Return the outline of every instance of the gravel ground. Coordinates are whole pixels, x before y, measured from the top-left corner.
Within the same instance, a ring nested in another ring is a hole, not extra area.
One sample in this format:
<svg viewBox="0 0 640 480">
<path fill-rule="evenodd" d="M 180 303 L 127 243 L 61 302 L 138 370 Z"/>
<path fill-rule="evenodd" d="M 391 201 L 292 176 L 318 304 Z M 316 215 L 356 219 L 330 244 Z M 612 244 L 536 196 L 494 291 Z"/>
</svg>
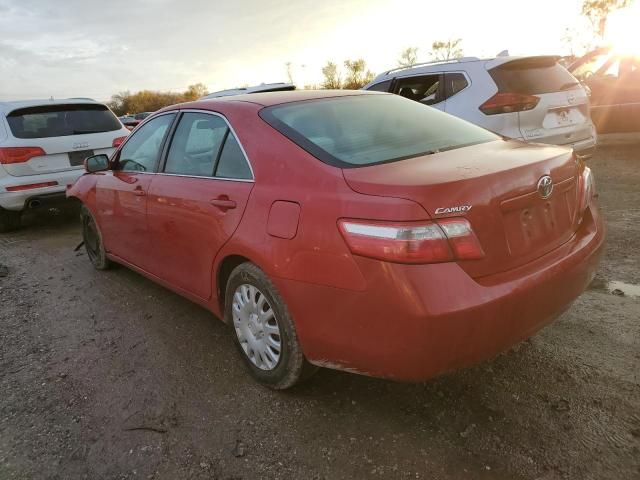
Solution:
<svg viewBox="0 0 640 480">
<path fill-rule="evenodd" d="M 640 479 L 640 301 L 623 285 L 610 285 L 611 280 L 640 285 L 640 142 L 616 140 L 601 148 L 591 164 L 596 175 L 602 208 L 609 227 L 608 249 L 595 282 L 567 313 L 540 334 L 487 363 L 422 384 L 404 385 L 324 369 L 307 384 L 283 394 L 256 385 L 244 371 L 225 327 L 208 312 L 122 267 L 106 272 L 93 271 L 84 252 L 73 252 L 80 239 L 79 223 L 54 217 L 32 218 L 21 231 L 0 236 L 0 276 L 0 479 L 218 479 L 291 478 L 566 479 Z"/>
</svg>

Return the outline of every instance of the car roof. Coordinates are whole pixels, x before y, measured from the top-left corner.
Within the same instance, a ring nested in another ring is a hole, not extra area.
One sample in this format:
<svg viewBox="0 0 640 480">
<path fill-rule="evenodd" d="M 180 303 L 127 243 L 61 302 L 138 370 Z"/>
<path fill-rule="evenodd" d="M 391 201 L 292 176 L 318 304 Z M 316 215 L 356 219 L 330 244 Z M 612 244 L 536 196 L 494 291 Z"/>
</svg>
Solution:
<svg viewBox="0 0 640 480">
<path fill-rule="evenodd" d="M 24 108 L 42 106 L 57 105 L 80 104 L 94 104 L 103 105 L 103 104 L 94 100 L 86 98 L 68 98 L 64 99 L 41 99 L 23 100 L 0 102 L 0 112 L 9 113 L 17 109 Z"/>
<path fill-rule="evenodd" d="M 435 71 L 455 71 L 466 65 L 480 65 L 484 66 L 488 69 L 514 61 L 537 58 L 552 58 L 552 56 L 521 56 L 499 55 L 501 56 L 483 58 L 473 57 L 467 57 L 456 59 L 420 63 L 409 67 L 398 67 L 383 72 L 377 76 L 367 85 L 363 88 L 366 88 L 379 82 L 397 77 L 402 77 L 418 75 L 425 73 L 429 73 Z"/>
<path fill-rule="evenodd" d="M 350 96 L 373 95 L 386 95 L 383 93 L 358 90 L 294 90 L 290 91 L 282 91 L 258 93 L 246 94 L 201 100 L 180 105 L 181 108 L 213 107 L 223 104 L 229 105 L 237 102 L 250 103 L 265 107 L 281 104 L 309 100 Z"/>
<path fill-rule="evenodd" d="M 277 91 L 288 91 L 297 89 L 293 83 L 272 83 L 270 84 L 264 84 L 248 87 L 244 87 L 213 92 L 200 98 L 200 100 L 210 99 L 214 98 L 239 95 L 249 93 L 253 93 Z"/>
</svg>

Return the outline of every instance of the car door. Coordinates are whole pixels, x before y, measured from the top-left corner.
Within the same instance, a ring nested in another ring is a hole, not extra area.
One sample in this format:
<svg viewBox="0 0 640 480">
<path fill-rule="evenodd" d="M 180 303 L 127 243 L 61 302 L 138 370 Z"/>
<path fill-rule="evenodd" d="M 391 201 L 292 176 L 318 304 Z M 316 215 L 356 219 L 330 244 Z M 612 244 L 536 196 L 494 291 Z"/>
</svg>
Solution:
<svg viewBox="0 0 640 480">
<path fill-rule="evenodd" d="M 150 187 L 148 209 L 149 228 L 152 239 L 151 249 L 154 260 L 150 271 L 171 285 L 202 299 L 208 299 L 212 292 L 212 268 L 216 254 L 235 231 L 242 217 L 253 183 L 253 174 L 245 154 L 234 132 L 225 118 L 212 112 L 194 111 L 184 111 L 180 117 L 166 154 L 162 171 L 154 177 Z"/>
<path fill-rule="evenodd" d="M 614 95 L 614 102 L 618 107 L 620 120 L 618 131 L 623 132 L 640 132 L 640 57 L 623 57 L 620 62 L 618 79 Z"/>
<path fill-rule="evenodd" d="M 440 73 L 432 74 L 397 78 L 393 87 L 393 93 L 438 109 L 444 111 L 445 107 L 444 100 L 444 86 L 443 75 Z"/>
<path fill-rule="evenodd" d="M 171 125 L 176 116 L 175 112 L 160 115 L 146 123 L 129 137 L 112 161 L 113 168 L 105 174 L 99 176 L 96 186 L 96 215 L 102 234 L 105 247 L 108 252 L 146 271 L 150 260 L 149 237 L 147 222 L 147 196 L 150 184 L 157 167 L 161 151 Z"/>
</svg>

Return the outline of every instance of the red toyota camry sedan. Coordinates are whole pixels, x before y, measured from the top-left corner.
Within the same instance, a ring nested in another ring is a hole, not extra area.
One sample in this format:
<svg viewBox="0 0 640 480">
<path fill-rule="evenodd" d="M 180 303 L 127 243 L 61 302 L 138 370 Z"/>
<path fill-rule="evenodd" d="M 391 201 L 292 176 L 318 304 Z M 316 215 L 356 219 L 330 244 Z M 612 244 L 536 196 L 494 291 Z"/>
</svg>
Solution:
<svg viewBox="0 0 640 480">
<path fill-rule="evenodd" d="M 593 278 L 604 241 L 603 222 L 597 210 L 592 172 L 567 148 L 510 141 L 440 111 L 391 94 L 350 91 L 292 91 L 235 96 L 171 106 L 147 118 L 110 158 L 95 155 L 85 162 L 87 172 L 67 192 L 82 203 L 82 229 L 88 256 L 98 270 L 114 262 L 123 264 L 211 310 L 228 324 L 241 356 L 255 379 L 273 388 L 284 390 L 322 367 L 405 381 L 418 381 L 486 359 L 535 333 L 567 309 Z"/>
</svg>

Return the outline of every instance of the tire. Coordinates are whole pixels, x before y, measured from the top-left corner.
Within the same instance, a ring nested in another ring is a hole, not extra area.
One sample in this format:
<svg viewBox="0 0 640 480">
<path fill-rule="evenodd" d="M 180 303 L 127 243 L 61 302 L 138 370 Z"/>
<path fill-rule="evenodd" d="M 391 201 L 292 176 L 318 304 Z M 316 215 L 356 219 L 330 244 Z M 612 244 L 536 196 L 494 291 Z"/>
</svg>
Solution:
<svg viewBox="0 0 640 480">
<path fill-rule="evenodd" d="M 230 327 L 234 341 L 243 360 L 253 378 L 262 384 L 276 390 L 283 390 L 291 387 L 313 375 L 318 369 L 306 360 L 299 343 L 293 320 L 284 301 L 274 285 L 260 268 L 251 263 L 243 263 L 233 270 L 226 285 L 225 304 L 225 321 Z"/>
<path fill-rule="evenodd" d="M 82 225 L 82 232 L 85 249 L 90 261 L 97 270 L 105 270 L 111 267 L 111 261 L 106 257 L 106 253 L 104 247 L 100 230 L 91 212 L 83 205 L 80 210 L 80 214 Z"/>
<path fill-rule="evenodd" d="M 18 229 L 21 225 L 21 211 L 17 211 L 7 210 L 0 208 L 0 233 L 9 232 Z"/>
</svg>

